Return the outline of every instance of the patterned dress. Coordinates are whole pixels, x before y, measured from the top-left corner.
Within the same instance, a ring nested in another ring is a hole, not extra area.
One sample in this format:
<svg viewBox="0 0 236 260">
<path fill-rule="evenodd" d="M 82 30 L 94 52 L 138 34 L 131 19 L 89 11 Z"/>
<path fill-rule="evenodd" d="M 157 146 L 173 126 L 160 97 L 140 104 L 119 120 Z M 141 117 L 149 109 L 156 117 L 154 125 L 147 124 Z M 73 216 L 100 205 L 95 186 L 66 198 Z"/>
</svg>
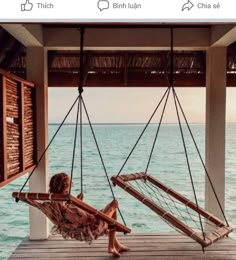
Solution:
<svg viewBox="0 0 236 260">
<path fill-rule="evenodd" d="M 63 202 L 55 202 L 46 202 L 42 203 L 39 207 L 42 212 L 51 220 L 54 225 L 51 231 L 52 234 L 60 234 L 66 239 L 70 239 L 70 238 L 90 243 L 94 240 L 103 235 L 108 234 L 108 226 L 106 222 L 105 222 L 95 215 L 90 214 L 86 212 L 72 204 Z"/>
</svg>

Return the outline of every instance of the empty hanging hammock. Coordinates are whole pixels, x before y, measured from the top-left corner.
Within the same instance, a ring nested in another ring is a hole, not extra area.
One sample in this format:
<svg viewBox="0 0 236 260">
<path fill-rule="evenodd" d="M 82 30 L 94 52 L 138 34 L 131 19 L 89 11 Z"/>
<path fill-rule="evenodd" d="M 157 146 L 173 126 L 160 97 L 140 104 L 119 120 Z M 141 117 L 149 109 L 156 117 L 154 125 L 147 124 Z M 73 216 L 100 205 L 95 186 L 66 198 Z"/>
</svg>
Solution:
<svg viewBox="0 0 236 260">
<path fill-rule="evenodd" d="M 78 223 L 71 223 L 72 220 L 66 217 L 69 210 L 68 205 L 72 204 L 73 206 L 86 212 L 90 219 L 111 227 L 118 232 L 130 233 L 132 231 L 127 227 L 118 207 L 118 209 L 124 224 L 120 223 L 103 212 L 94 208 L 80 199 L 71 195 L 71 184 L 70 187 L 69 194 L 36 193 L 30 192 L 22 192 L 25 186 L 49 148 L 53 141 L 75 105 L 77 103 L 77 109 L 75 129 L 73 152 L 71 171 L 71 176 L 70 180 L 72 185 L 75 154 L 78 125 L 79 123 L 80 131 L 80 151 L 81 191 L 81 195 L 83 192 L 83 175 L 82 132 L 82 110 L 84 109 L 92 134 L 96 147 L 98 151 L 103 168 L 114 200 L 115 196 L 106 169 L 98 144 L 89 116 L 82 94 L 83 90 L 83 44 L 84 28 L 82 27 L 80 31 L 81 35 L 80 56 L 80 71 L 79 94 L 60 125 L 56 131 L 48 145 L 36 164 L 36 165 L 21 188 L 20 192 L 13 192 L 12 196 L 16 199 L 17 203 L 20 200 L 39 209 L 52 221 L 55 226 L 60 227 L 60 234 L 65 238 L 74 238 L 80 240 L 90 241 L 105 233 L 93 234 L 93 226 L 94 222 L 84 224 Z M 66 202 L 65 204 L 56 203 L 57 201 Z M 69 223 L 73 225 L 68 225 Z"/>
<path fill-rule="evenodd" d="M 189 125 L 177 95 L 174 88 L 173 69 L 174 65 L 173 60 L 173 28 L 171 28 L 170 75 L 169 86 L 165 92 L 150 118 L 117 175 L 111 178 L 112 182 L 120 187 L 144 204 L 157 214 L 169 225 L 176 230 L 190 237 L 200 244 L 201 244 L 203 248 L 228 235 L 233 229 L 229 225 L 210 178 L 205 166 Z M 170 92 L 172 92 L 178 120 L 181 135 L 189 174 L 193 191 L 195 202 L 191 201 L 172 189 L 162 183 L 151 175 L 147 174 L 150 162 L 157 139 L 161 124 L 168 100 Z M 180 112 L 181 112 L 202 164 L 222 214 L 224 218 L 225 222 L 214 216 L 205 210 L 199 207 L 191 170 L 184 136 L 180 116 Z M 123 169 L 137 145 L 158 109 L 163 102 L 164 102 L 163 108 L 158 126 L 145 171 L 142 172 L 120 175 Z"/>
</svg>

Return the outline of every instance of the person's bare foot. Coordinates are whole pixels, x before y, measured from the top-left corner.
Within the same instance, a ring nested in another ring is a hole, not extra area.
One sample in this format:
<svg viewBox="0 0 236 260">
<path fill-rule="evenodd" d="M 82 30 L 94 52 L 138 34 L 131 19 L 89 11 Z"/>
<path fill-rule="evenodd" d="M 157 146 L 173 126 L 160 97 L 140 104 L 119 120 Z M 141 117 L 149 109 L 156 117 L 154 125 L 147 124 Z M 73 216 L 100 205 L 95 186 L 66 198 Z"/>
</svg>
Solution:
<svg viewBox="0 0 236 260">
<path fill-rule="evenodd" d="M 115 247 L 111 248 L 108 248 L 108 253 L 112 253 L 115 257 L 120 257 L 120 255 L 118 251 L 117 251 Z"/>
<path fill-rule="evenodd" d="M 119 252 L 125 251 L 129 251 L 129 248 L 126 246 L 122 244 L 116 240 L 115 243 L 116 250 Z"/>
</svg>

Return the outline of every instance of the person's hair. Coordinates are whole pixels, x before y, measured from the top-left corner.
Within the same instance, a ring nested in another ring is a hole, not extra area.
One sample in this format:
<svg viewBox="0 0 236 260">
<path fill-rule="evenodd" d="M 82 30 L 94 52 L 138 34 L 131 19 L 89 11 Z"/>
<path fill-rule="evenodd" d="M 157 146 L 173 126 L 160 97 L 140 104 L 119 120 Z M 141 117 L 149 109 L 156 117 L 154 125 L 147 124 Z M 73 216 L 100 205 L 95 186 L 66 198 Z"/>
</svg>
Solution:
<svg viewBox="0 0 236 260">
<path fill-rule="evenodd" d="M 70 184 L 70 180 L 69 176 L 65 173 L 57 173 L 59 174 L 55 174 L 50 180 L 49 187 L 49 193 L 61 193 L 61 194 L 65 193 L 66 189 L 68 188 Z"/>
</svg>

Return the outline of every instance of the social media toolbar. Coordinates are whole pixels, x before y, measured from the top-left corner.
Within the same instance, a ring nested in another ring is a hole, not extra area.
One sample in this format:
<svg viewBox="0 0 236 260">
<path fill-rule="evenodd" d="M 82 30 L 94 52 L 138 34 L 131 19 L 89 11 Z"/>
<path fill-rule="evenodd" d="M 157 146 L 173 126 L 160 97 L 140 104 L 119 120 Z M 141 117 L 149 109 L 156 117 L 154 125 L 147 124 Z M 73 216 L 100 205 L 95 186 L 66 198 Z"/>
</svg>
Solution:
<svg viewBox="0 0 236 260">
<path fill-rule="evenodd" d="M 10 21 L 14 22 L 23 21 L 50 21 L 54 22 L 63 20 L 68 21 L 98 21 L 103 20 L 104 22 L 109 21 L 148 21 L 152 22 L 157 21 L 163 22 L 170 21 L 213 21 L 215 20 L 236 21 L 235 9 L 236 7 L 236 0 L 208 0 L 204 1 L 196 0 L 181 0 L 177 1 L 169 0 L 132 0 L 124 1 L 102 0 L 78 1 L 79 0 L 61 1 L 52 0 L 48 1 L 28 0 L 9 0 L 7 1 L 2 1 L 0 11 L 0 21 Z"/>
</svg>

